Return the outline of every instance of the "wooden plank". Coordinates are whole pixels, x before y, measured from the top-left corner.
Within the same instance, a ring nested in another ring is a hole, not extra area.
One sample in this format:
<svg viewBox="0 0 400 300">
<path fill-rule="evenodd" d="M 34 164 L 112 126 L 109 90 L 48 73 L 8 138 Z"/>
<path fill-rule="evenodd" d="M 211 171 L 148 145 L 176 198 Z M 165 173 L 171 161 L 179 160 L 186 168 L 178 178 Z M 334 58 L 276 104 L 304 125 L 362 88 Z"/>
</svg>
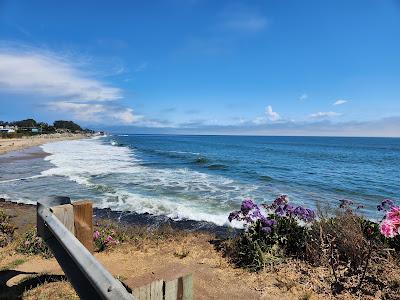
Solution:
<svg viewBox="0 0 400 300">
<path fill-rule="evenodd" d="M 182 277 L 183 291 L 183 300 L 192 300 L 193 298 L 193 278 L 192 274 L 185 275 L 187 276 Z"/>
<path fill-rule="evenodd" d="M 151 292 L 150 295 L 151 296 L 151 300 L 163 300 L 163 280 L 157 280 L 159 281 L 154 281 L 150 284 L 151 288 Z"/>
<path fill-rule="evenodd" d="M 71 233 L 75 234 L 74 223 L 74 219 L 73 206 L 70 204 L 64 204 L 66 205 L 61 205 L 52 207 L 50 208 L 53 213 L 61 222 Z"/>
<path fill-rule="evenodd" d="M 75 235 L 80 242 L 93 254 L 93 211 L 92 202 L 87 200 L 83 200 L 81 201 L 77 201 L 72 203 L 74 216 Z"/>
<path fill-rule="evenodd" d="M 178 298 L 178 279 L 174 279 L 174 280 L 165 281 L 164 284 L 164 299 L 167 300 L 177 300 Z"/>
</svg>

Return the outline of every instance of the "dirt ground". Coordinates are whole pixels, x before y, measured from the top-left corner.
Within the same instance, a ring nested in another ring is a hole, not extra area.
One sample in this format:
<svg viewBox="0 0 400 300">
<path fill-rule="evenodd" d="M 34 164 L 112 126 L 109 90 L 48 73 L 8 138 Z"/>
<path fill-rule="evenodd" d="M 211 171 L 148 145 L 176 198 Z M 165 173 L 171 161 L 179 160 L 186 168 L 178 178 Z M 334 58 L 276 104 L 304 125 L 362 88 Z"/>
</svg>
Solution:
<svg viewBox="0 0 400 300">
<path fill-rule="evenodd" d="M 167 270 L 172 268 L 193 274 L 194 286 L 194 299 L 381 299 L 379 292 L 368 297 L 360 298 L 345 292 L 336 297 L 329 293 L 330 280 L 331 276 L 328 270 L 323 268 L 313 268 L 303 262 L 293 260 L 282 262 L 273 268 L 269 268 L 259 273 L 253 273 L 242 269 L 236 268 L 216 249 L 216 240 L 212 235 L 205 233 L 187 233 L 183 234 L 173 234 L 161 239 L 153 239 L 127 242 L 116 246 L 112 249 L 99 253 L 95 253 L 95 257 L 118 279 L 125 282 L 151 274 L 161 275 Z M 28 256 L 15 253 L 15 243 L 0 250 L 0 299 L 77 299 L 75 292 L 64 276 L 62 271 L 55 259 L 46 259 L 39 256 Z M 7 202 L 0 202 L 0 208 L 14 216 L 13 221 L 18 227 L 18 234 L 35 224 L 35 207 L 31 206 L 11 204 Z"/>
</svg>

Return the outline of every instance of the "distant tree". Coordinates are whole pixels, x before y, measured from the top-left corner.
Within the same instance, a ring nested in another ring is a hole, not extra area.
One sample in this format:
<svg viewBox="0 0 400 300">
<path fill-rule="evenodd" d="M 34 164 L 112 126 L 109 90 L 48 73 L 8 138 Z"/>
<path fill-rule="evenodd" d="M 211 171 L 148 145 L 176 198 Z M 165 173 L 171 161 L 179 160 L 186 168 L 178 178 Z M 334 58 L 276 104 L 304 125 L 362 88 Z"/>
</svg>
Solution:
<svg viewBox="0 0 400 300">
<path fill-rule="evenodd" d="M 64 129 L 68 130 L 72 132 L 78 131 L 82 131 L 82 128 L 77 124 L 72 121 L 57 120 L 59 121 L 55 121 L 53 125 L 55 129 Z"/>
<path fill-rule="evenodd" d="M 37 122 L 33 119 L 25 119 L 27 120 L 16 121 L 11 124 L 19 127 L 27 127 L 31 128 L 33 127 L 37 127 Z"/>
<path fill-rule="evenodd" d="M 37 127 L 40 128 L 42 133 L 54 133 L 55 131 L 55 130 L 54 126 L 50 125 L 49 124 L 44 122 L 41 122 L 37 124 Z"/>
</svg>

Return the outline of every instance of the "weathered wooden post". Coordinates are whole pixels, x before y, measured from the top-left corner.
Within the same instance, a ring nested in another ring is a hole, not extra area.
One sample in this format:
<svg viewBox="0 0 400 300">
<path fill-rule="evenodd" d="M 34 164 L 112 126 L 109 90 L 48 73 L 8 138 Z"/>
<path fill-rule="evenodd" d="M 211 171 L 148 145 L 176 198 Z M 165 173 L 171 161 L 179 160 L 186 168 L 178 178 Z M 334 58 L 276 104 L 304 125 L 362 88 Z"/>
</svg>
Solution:
<svg viewBox="0 0 400 300">
<path fill-rule="evenodd" d="M 76 202 L 72 203 L 73 209 L 74 219 L 75 235 L 80 242 L 93 254 L 93 213 L 92 202 L 87 200 L 76 201 Z"/>
<path fill-rule="evenodd" d="M 117 279 L 100 264 L 90 252 L 74 235 L 75 228 L 74 223 L 74 206 L 63 199 L 59 198 L 49 198 L 37 203 L 37 228 L 39 236 L 41 236 L 53 253 L 62 269 L 81 299 L 103 299 L 110 300 L 119 299 L 130 300 L 135 299 Z M 84 222 L 79 218 L 81 226 L 78 225 L 79 231 L 84 228 L 86 238 L 91 227 L 86 217 Z M 82 207 L 89 207 L 84 205 L 82 203 Z M 82 215 L 87 215 L 87 213 L 82 213 Z M 87 242 L 87 237 L 84 241 Z"/>
<path fill-rule="evenodd" d="M 193 300 L 193 277 L 186 268 L 180 265 L 168 265 L 158 270 L 155 270 L 150 273 L 140 276 L 133 277 L 126 280 L 124 282 L 131 290 L 136 299 L 141 300 Z"/>
</svg>

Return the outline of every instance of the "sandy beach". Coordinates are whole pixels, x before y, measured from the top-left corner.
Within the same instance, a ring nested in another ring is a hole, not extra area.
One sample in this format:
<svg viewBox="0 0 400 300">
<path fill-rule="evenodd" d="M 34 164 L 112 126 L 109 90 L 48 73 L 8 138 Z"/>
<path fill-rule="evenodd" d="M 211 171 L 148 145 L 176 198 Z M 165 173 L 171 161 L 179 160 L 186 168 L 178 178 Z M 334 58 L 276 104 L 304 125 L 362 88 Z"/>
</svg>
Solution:
<svg viewBox="0 0 400 300">
<path fill-rule="evenodd" d="M 84 138 L 90 136 L 83 134 L 49 134 L 45 135 L 42 135 L 26 137 L 14 139 L 0 139 L 0 155 L 8 152 L 21 150 L 32 147 L 38 146 L 46 143 L 67 140 L 72 140 Z"/>
</svg>

